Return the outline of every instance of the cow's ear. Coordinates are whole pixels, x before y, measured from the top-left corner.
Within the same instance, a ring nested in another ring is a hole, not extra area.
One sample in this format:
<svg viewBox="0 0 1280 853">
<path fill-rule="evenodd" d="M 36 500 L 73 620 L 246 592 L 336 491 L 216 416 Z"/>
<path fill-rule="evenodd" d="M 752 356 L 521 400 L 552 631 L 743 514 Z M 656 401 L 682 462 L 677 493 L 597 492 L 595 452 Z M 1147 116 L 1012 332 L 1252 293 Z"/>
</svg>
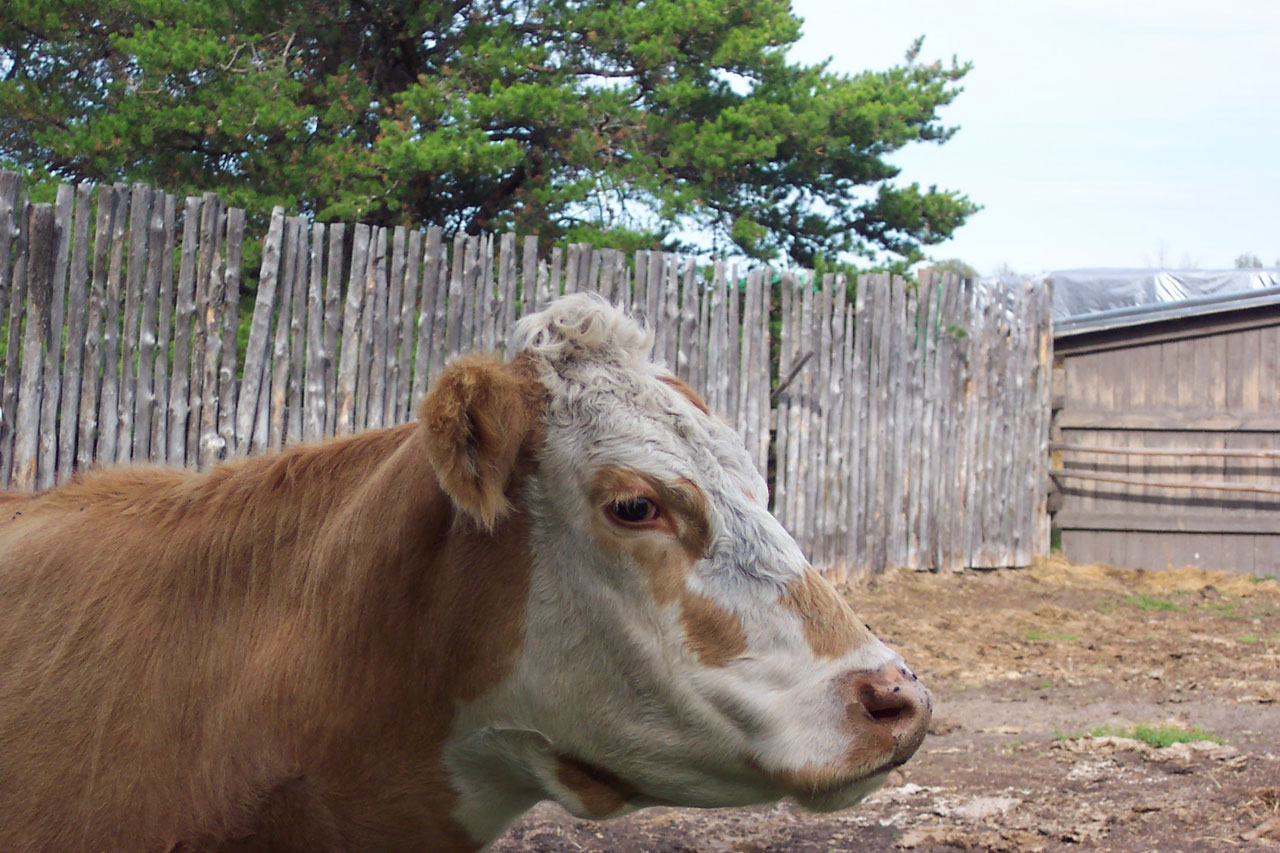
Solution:
<svg viewBox="0 0 1280 853">
<path fill-rule="evenodd" d="M 420 416 L 428 457 L 443 488 L 457 508 L 488 530 L 511 510 L 506 494 L 521 458 L 521 452 L 540 425 L 545 390 L 534 375 L 532 367 L 521 359 L 507 364 L 491 356 L 463 356 L 451 362 L 436 381 L 421 405 Z"/>
</svg>

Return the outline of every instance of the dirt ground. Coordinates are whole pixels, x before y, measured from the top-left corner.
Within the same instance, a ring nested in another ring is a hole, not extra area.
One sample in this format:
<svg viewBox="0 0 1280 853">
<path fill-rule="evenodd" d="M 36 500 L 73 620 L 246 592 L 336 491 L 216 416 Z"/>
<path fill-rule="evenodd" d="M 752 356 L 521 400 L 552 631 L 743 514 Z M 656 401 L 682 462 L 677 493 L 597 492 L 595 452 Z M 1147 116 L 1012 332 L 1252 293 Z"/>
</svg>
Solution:
<svg viewBox="0 0 1280 853">
<path fill-rule="evenodd" d="M 876 851 L 1280 851 L 1280 582 L 1200 571 L 1145 572 L 1072 565 L 1055 559 L 1025 570 L 943 575 L 900 573 L 845 589 L 850 602 L 885 641 L 898 648 L 935 693 L 935 725 L 918 754 L 863 804 L 845 812 L 817 816 L 792 805 L 728 810 L 650 809 L 604 824 L 576 820 L 552 804 L 539 805 L 492 847 L 496 851 L 622 851 L 626 853 L 730 853 Z M 1134 740 L 1085 735 L 1100 726 L 1124 727 L 1139 723 L 1196 726 L 1225 740 L 1154 748 Z"/>
</svg>

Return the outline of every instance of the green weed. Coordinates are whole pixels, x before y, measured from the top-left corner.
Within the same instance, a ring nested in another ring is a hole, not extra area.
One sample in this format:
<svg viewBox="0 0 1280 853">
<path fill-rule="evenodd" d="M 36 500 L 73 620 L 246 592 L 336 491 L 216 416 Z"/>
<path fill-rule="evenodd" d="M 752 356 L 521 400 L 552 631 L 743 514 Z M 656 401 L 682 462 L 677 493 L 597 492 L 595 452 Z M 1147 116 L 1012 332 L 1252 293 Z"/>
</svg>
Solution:
<svg viewBox="0 0 1280 853">
<path fill-rule="evenodd" d="M 1081 639 L 1081 634 L 1065 632 L 1048 632 L 1035 629 L 1030 629 L 1022 634 L 1022 639 L 1032 642 L 1043 641 L 1075 641 Z"/>
<path fill-rule="evenodd" d="M 1124 599 L 1124 603 L 1145 611 L 1181 611 L 1186 608 L 1168 599 L 1158 598 L 1143 594 L 1135 594 Z"/>
<path fill-rule="evenodd" d="M 1207 741 L 1219 744 L 1225 744 L 1226 740 L 1208 732 L 1200 726 L 1187 727 L 1165 724 L 1138 724 L 1130 727 L 1120 727 L 1105 725 L 1089 730 L 1087 734 L 1092 737 L 1114 736 L 1135 739 L 1156 748 L 1163 748 L 1176 743 L 1186 743 L 1200 741 Z"/>
</svg>

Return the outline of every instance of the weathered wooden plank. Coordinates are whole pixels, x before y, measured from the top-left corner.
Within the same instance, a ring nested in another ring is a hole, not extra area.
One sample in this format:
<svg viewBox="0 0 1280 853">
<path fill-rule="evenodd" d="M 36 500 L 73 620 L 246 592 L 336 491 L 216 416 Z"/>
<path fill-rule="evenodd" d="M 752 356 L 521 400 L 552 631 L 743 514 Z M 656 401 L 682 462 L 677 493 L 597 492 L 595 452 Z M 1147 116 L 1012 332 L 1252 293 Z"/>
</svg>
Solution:
<svg viewBox="0 0 1280 853">
<path fill-rule="evenodd" d="M 37 472 L 37 488 L 46 489 L 54 486 L 57 464 L 58 413 L 61 396 L 66 287 L 66 277 L 69 260 L 74 191 L 71 186 L 64 184 L 57 188 L 54 210 L 54 267 L 51 285 L 49 308 L 49 334 L 43 359 L 43 391 L 41 402 Z"/>
<path fill-rule="evenodd" d="M 356 429 L 356 388 L 361 347 L 360 340 L 361 317 L 365 307 L 365 272 L 368 260 L 371 229 L 366 224 L 356 224 L 354 231 L 352 257 L 349 272 L 342 327 L 339 362 L 336 380 L 335 419 L 335 433 L 339 436 L 351 435 Z"/>
<path fill-rule="evenodd" d="M 727 384 L 725 373 L 727 341 L 725 331 L 727 310 L 725 306 L 726 286 L 726 276 L 725 261 L 719 260 L 714 263 L 712 280 L 705 294 L 702 323 L 705 328 L 705 346 L 697 358 L 702 365 L 701 374 L 704 396 L 711 409 L 719 413 L 725 412 L 725 396 L 723 392 Z"/>
<path fill-rule="evenodd" d="M 950 416 L 960 421 L 957 439 L 958 474 L 962 484 L 955 489 L 954 505 L 945 507 L 949 513 L 951 534 L 945 543 L 951 550 L 945 568 L 957 570 L 970 565 L 965 545 L 967 532 L 981 516 L 981 509 L 971 501 L 971 496 L 982 493 L 977 489 L 970 491 L 968 483 L 975 479 L 977 435 L 989 433 L 993 425 L 983 420 L 986 410 L 979 399 L 973 366 L 978 357 L 978 336 L 984 333 L 984 321 L 980 314 L 984 293 L 971 282 L 956 281 L 949 291 L 956 294 L 948 319 L 949 328 L 964 331 L 950 335 L 951 356 L 957 367 L 950 393 L 955 414 Z M 935 468 L 945 467 L 947 454 L 953 445 L 946 443 L 950 436 L 944 433 L 941 451 L 936 451 Z"/>
<path fill-rule="evenodd" d="M 375 345 L 374 336 L 374 320 L 377 309 L 377 273 L 378 254 L 377 247 L 382 229 L 374 227 L 371 232 L 369 253 L 366 262 L 362 280 L 364 291 L 364 308 L 360 330 L 360 346 L 358 356 L 356 395 L 356 430 L 360 431 L 369 427 L 369 414 Z"/>
<path fill-rule="evenodd" d="M 696 367 L 693 360 L 697 357 L 698 296 L 694 276 L 694 262 L 690 259 L 683 261 L 681 272 L 680 294 L 681 298 L 680 325 L 675 361 L 673 366 L 678 377 L 688 383 L 695 381 Z"/>
<path fill-rule="evenodd" d="M 152 382 L 153 402 L 151 422 L 150 457 L 154 462 L 163 463 L 168 461 L 169 440 L 168 423 L 170 400 L 170 346 L 173 334 L 175 306 L 175 281 L 172 251 L 175 245 L 176 199 L 173 195 L 160 193 L 153 202 L 160 212 L 162 227 L 158 248 L 154 246 L 148 247 L 149 257 L 153 251 L 160 257 L 155 334 L 155 355 L 152 366 Z"/>
<path fill-rule="evenodd" d="M 1035 460 L 1035 469 L 1032 473 L 1036 491 L 1037 536 L 1034 557 L 1047 557 L 1051 550 L 1051 524 L 1048 509 L 1048 480 L 1047 473 L 1049 458 L 1048 450 L 1051 422 L 1053 355 L 1052 284 L 1046 279 L 1042 285 L 1039 296 L 1038 315 L 1036 319 L 1037 334 L 1039 394 L 1038 405 L 1038 432 L 1040 447 Z"/>
<path fill-rule="evenodd" d="M 739 430 L 739 434 L 743 433 L 739 399 L 742 349 L 741 329 L 742 325 L 742 290 L 741 267 L 734 264 L 728 279 L 728 320 L 725 332 L 728 337 L 728 363 L 725 380 L 728 385 L 724 407 L 728 420 Z"/>
<path fill-rule="evenodd" d="M 325 417 L 325 360 L 324 339 L 325 301 L 323 280 L 325 227 L 323 223 L 313 223 L 308 261 L 309 268 L 307 294 L 306 339 L 302 427 L 301 432 L 305 440 L 314 440 L 324 435 Z"/>
<path fill-rule="evenodd" d="M 632 265 L 634 269 L 635 280 L 630 307 L 630 311 L 632 315 L 642 320 L 646 327 L 652 330 L 655 322 L 655 318 L 652 308 L 647 274 L 648 264 L 648 252 L 641 250 L 635 250 L 633 257 Z"/>
<path fill-rule="evenodd" d="M 497 343 L 500 350 L 505 354 L 508 350 L 517 317 L 518 299 L 518 284 L 516 274 L 516 233 L 508 232 L 502 235 L 501 239 L 499 257 L 499 306 L 501 314 L 497 322 Z"/>
<path fill-rule="evenodd" d="M 539 305 L 544 306 L 554 299 L 568 292 L 565 288 L 565 284 L 562 278 L 562 267 L 564 263 L 563 250 L 559 247 L 553 247 L 551 257 L 546 291 L 539 295 Z"/>
<path fill-rule="evenodd" d="M 625 254 L 621 251 L 615 250 L 613 256 L 613 288 L 615 295 L 615 304 L 630 310 L 633 306 L 634 290 L 630 271 L 627 265 Z"/>
<path fill-rule="evenodd" d="M 289 217 L 285 225 L 283 246 L 281 255 L 282 267 L 279 286 L 278 305 L 271 356 L 268 432 L 267 443 L 272 450 L 278 450 L 282 448 L 287 437 L 286 427 L 290 366 L 289 349 L 299 244 L 304 240 L 303 233 L 305 222 L 301 217 Z"/>
<path fill-rule="evenodd" d="M 811 433 L 806 461 L 814 467 L 810 475 L 809 498 L 811 535 L 815 557 L 824 570 L 834 564 L 834 556 L 831 552 L 833 533 L 827 522 L 827 502 L 834 493 L 832 455 L 827 439 L 830 433 L 831 390 L 833 359 L 833 335 L 832 318 L 834 307 L 834 274 L 823 274 L 820 285 L 815 272 L 810 282 L 809 290 L 815 291 L 811 339 L 818 343 L 817 369 L 812 376 L 811 397 Z"/>
<path fill-rule="evenodd" d="M 538 302 L 542 305 L 544 296 L 549 298 L 551 291 L 551 283 L 550 268 L 547 262 L 541 260 L 538 264 L 537 274 L 536 291 L 538 295 Z"/>
<path fill-rule="evenodd" d="M 924 400 L 924 339 L 921 332 L 928 309 L 927 277 L 921 271 L 916 288 L 909 289 L 907 296 L 906 332 L 911 338 L 908 348 L 907 379 L 907 419 L 904 425 L 908 450 L 907 455 L 906 564 L 914 570 L 925 569 L 919 535 L 924 493 L 921 468 L 923 457 L 922 443 Z"/>
<path fill-rule="evenodd" d="M 824 444 L 822 526 L 826 564 L 838 578 L 843 570 L 843 539 L 839 518 L 839 510 L 845 485 L 843 452 L 839 439 L 842 428 L 844 364 L 843 360 L 846 349 L 845 332 L 845 284 L 843 276 L 828 274 L 823 277 L 824 334 L 829 336 L 826 346 L 831 353 L 821 393 L 822 424 L 821 429 Z"/>
<path fill-rule="evenodd" d="M 886 274 L 875 277 L 875 327 L 873 343 L 875 353 L 873 386 L 875 426 L 869 434 L 890 437 L 892 401 L 891 395 L 892 339 L 891 333 L 892 305 L 891 276 Z M 882 572 L 887 566 L 887 539 L 890 528 L 889 514 L 890 508 L 889 492 L 891 488 L 890 472 L 892 439 L 887 441 L 877 440 L 873 442 L 874 453 L 871 467 L 874 496 L 872 503 L 872 565 L 875 572 Z"/>
<path fill-rule="evenodd" d="M 221 437 L 217 430 L 220 399 L 218 376 L 222 353 L 222 314 L 225 301 L 224 253 L 225 208 L 216 196 L 211 193 L 205 195 L 202 213 L 202 242 L 207 238 L 208 246 L 201 245 L 200 266 L 206 276 L 197 283 L 198 305 L 195 327 L 202 330 L 199 362 L 193 360 L 193 375 L 199 374 L 198 421 L 194 416 L 196 405 L 193 399 L 193 421 L 195 425 L 195 444 L 187 451 L 201 470 L 216 462 L 221 454 Z M 204 226 L 207 218 L 209 229 L 206 233 Z"/>
<path fill-rule="evenodd" d="M 647 257 L 646 272 L 646 282 L 648 321 L 655 334 L 654 355 L 658 358 L 663 358 L 666 350 L 666 342 L 670 332 L 670 318 L 666 311 L 666 304 L 664 300 L 663 280 L 665 260 L 663 253 L 650 251 L 645 253 Z"/>
<path fill-rule="evenodd" d="M 307 300 L 310 260 L 310 244 L 309 225 L 305 219 L 300 219 L 297 229 L 296 255 L 292 288 L 292 301 L 289 326 L 289 371 L 285 434 L 287 442 L 294 443 L 302 440 L 303 400 L 305 363 L 307 313 L 311 310 Z M 321 305 L 317 302 L 313 305 L 317 311 Z"/>
<path fill-rule="evenodd" d="M 279 278 L 282 243 L 285 224 L 283 208 L 278 206 L 273 209 L 268 232 L 263 244 L 259 278 L 245 357 L 236 416 L 237 455 L 244 455 L 264 448 L 254 445 L 259 405 L 266 385 L 269 337 Z"/>
<path fill-rule="evenodd" d="M 810 272 L 807 280 L 803 274 L 795 278 L 796 286 L 801 289 L 801 309 L 796 339 L 806 341 L 810 351 L 815 353 L 804 366 L 796 380 L 800 405 L 798 413 L 797 454 L 793 471 L 797 476 L 794 486 L 797 512 L 793 527 L 802 538 L 801 545 L 812 559 L 815 545 L 813 480 L 821 474 L 810 462 L 812 454 L 815 407 L 814 392 L 821 353 L 813 352 L 817 342 L 813 334 L 815 323 L 815 291 Z"/>
<path fill-rule="evenodd" d="M 83 181 L 76 189 L 73 232 L 73 242 L 67 298 L 67 326 L 61 396 L 61 413 L 58 426 L 58 458 L 56 476 L 57 482 L 66 482 L 71 476 L 75 465 L 85 345 L 86 309 L 89 281 L 90 222 L 93 186 Z M 8 266 L 8 252 L 4 251 L 0 253 L 0 266 Z M 0 296 L 0 318 L 4 317 L 4 305 Z M 0 231 L 3 227 L 3 214 L 0 214 Z"/>
<path fill-rule="evenodd" d="M 210 311 L 211 278 L 215 262 L 215 235 L 219 213 L 220 203 L 215 194 L 207 193 L 202 197 L 199 228 L 199 241 L 195 285 L 195 309 L 191 330 L 191 361 L 188 394 L 189 412 L 187 420 L 186 453 L 187 464 L 198 464 L 201 459 L 202 430 L 205 423 L 203 408 L 205 398 L 204 387 L 206 351 L 209 331 L 208 315 Z"/>
<path fill-rule="evenodd" d="M 13 269 L 10 262 L 14 241 L 19 233 L 17 218 L 20 198 L 21 180 L 19 175 L 8 171 L 0 170 L 0 324 L 8 317 L 9 301 L 13 285 Z M 4 383 L 3 366 L 0 364 L 0 394 L 3 393 Z M 20 313 L 18 303 L 14 303 L 15 313 Z M 4 429 L 6 425 L 0 420 L 0 429 Z"/>
<path fill-rule="evenodd" d="M 402 319 L 404 296 L 404 285 L 408 232 L 403 226 L 397 226 L 392 233 L 387 288 L 387 302 L 385 324 L 385 380 L 383 412 L 383 422 L 388 425 L 403 422 L 399 411 L 399 391 L 402 374 L 399 352 L 402 339 L 412 338 L 402 333 Z M 407 380 L 407 364 L 404 373 Z"/>
<path fill-rule="evenodd" d="M 162 267 L 168 259 L 168 247 L 165 243 L 165 199 L 163 193 L 155 192 L 149 199 L 146 226 L 145 269 L 141 271 L 140 284 L 142 289 L 135 396 L 134 431 L 131 457 L 137 460 L 162 461 L 166 454 L 153 450 L 154 424 L 157 414 L 157 399 L 155 391 L 155 368 L 158 352 L 159 296 Z"/>
<path fill-rule="evenodd" d="M 199 372 L 199 419 L 192 418 L 189 424 L 195 424 L 194 445 L 189 431 L 188 459 L 196 462 L 200 469 L 206 469 L 221 456 L 221 437 L 218 432 L 218 411 L 221 403 L 219 394 L 218 373 L 221 360 L 222 332 L 221 318 L 225 300 L 225 284 L 222 240 L 225 232 L 225 208 L 213 193 L 204 196 L 202 215 L 202 241 L 208 239 L 208 246 L 202 245 L 200 255 L 200 268 L 205 274 L 205 279 L 196 285 L 201 297 L 194 328 L 200 330 L 200 361 L 193 361 L 193 373 Z"/>
<path fill-rule="evenodd" d="M 885 432 L 887 443 L 886 541 L 885 564 L 887 568 L 903 567 L 906 561 L 905 542 L 905 445 L 903 438 L 907 428 L 905 421 L 906 379 L 904 369 L 908 364 L 906 325 L 906 285 L 901 276 L 894 276 L 890 281 L 889 350 L 889 362 L 884 376 L 887 383 L 887 428 Z"/>
<path fill-rule="evenodd" d="M 468 237 L 463 233 L 458 233 L 453 242 L 453 248 L 450 259 L 450 273 L 447 306 L 447 320 L 445 342 L 445 361 L 452 359 L 460 350 L 462 346 L 464 302 L 464 277 L 465 257 L 467 253 Z"/>
<path fill-rule="evenodd" d="M 536 235 L 527 235 L 523 241 L 523 251 L 520 269 L 521 283 L 520 297 L 521 301 L 519 316 L 525 316 L 539 310 L 538 273 L 539 262 L 538 253 L 538 240 Z"/>
<path fill-rule="evenodd" d="M 581 244 L 569 244 L 564 261 L 565 265 L 563 288 L 563 295 L 575 294 L 580 288 L 579 275 L 580 259 L 583 249 Z"/>
<path fill-rule="evenodd" d="M 93 268 L 88 300 L 83 361 L 85 366 L 80 399 L 76 465 L 81 470 L 87 470 L 96 458 L 98 423 L 98 403 L 105 366 L 103 362 L 103 329 L 106 310 L 106 283 L 111 234 L 115 209 L 115 192 L 110 186 L 99 186 L 96 193 L 97 199 L 93 247 Z"/>
<path fill-rule="evenodd" d="M 442 269 L 447 269 L 443 255 L 442 229 L 433 225 L 427 232 L 423 254 L 420 298 L 418 302 L 417 340 L 411 399 L 411 413 L 416 412 L 429 386 L 433 371 L 437 371 L 444 339 L 436 332 L 441 329 L 444 316 L 444 292 L 440 286 Z"/>
<path fill-rule="evenodd" d="M 478 259 L 477 288 L 473 304 L 475 312 L 475 326 L 477 338 L 473 340 L 473 347 L 490 353 L 496 348 L 497 326 L 494 269 L 493 236 L 484 234 L 480 239 L 480 246 Z"/>
<path fill-rule="evenodd" d="M 26 319 L 23 337 L 21 372 L 15 419 L 15 437 L 11 486 L 19 491 L 36 489 L 41 407 L 44 378 L 42 358 L 51 336 L 49 315 L 54 287 L 55 255 L 58 237 L 55 213 L 51 204 L 36 204 L 29 207 L 25 229 L 29 235 L 27 242 L 27 286 Z"/>
<path fill-rule="evenodd" d="M 979 439 L 976 443 L 974 455 L 978 486 L 973 517 L 978 521 L 974 528 L 975 540 L 971 565 L 982 568 L 992 568 L 996 566 L 991 540 L 988 536 L 996 506 L 1003 500 L 995 486 L 995 454 L 1000 442 L 1002 425 L 992 422 L 994 403 L 1000 392 L 1003 341 L 999 341 L 1001 307 L 997 299 L 987 299 L 983 306 L 983 351 L 980 357 L 983 373 L 978 397 Z"/>
<path fill-rule="evenodd" d="M 116 184 L 113 188 L 115 199 L 106 287 L 106 310 L 103 337 L 103 354 L 104 364 L 98 414 L 99 432 L 96 458 L 100 461 L 110 463 L 117 460 L 117 446 L 120 439 L 119 423 L 121 374 L 120 365 L 121 352 L 120 339 L 121 334 L 122 280 L 124 265 L 124 249 L 128 228 L 129 190 L 125 184 Z"/>
<path fill-rule="evenodd" d="M 764 461 L 759 453 L 759 378 L 755 370 L 755 356 L 759 346 L 760 325 L 759 321 L 761 280 L 760 270 L 756 269 L 748 272 L 744 299 L 739 358 L 741 368 L 737 378 L 739 407 L 737 417 L 740 433 L 757 469 L 763 473 L 767 471 Z"/>
<path fill-rule="evenodd" d="M 842 275 L 837 277 L 837 299 L 842 308 L 840 359 L 840 392 L 836 399 L 836 426 L 833 432 L 838 464 L 839 499 L 835 507 L 834 529 L 840 534 L 837 555 L 837 579 L 842 582 L 848 579 L 852 566 L 849 537 L 845 522 L 849 515 L 849 506 L 852 499 L 851 440 L 850 427 L 852 407 L 848 400 L 853 354 L 852 339 L 854 327 L 853 308 L 847 302 L 847 279 Z"/>
<path fill-rule="evenodd" d="M 481 249 L 481 237 L 467 237 L 454 263 L 461 265 L 462 274 L 461 287 L 461 315 L 458 344 L 458 352 L 468 351 L 475 348 L 479 333 L 476 321 L 477 312 L 475 305 L 477 300 Z"/>
<path fill-rule="evenodd" d="M 423 392 L 440 373 L 447 353 L 446 341 L 449 312 L 449 299 L 452 275 L 448 254 L 448 245 L 441 240 L 436 270 L 435 312 L 432 323 L 430 365 L 430 372 L 426 378 Z"/>
<path fill-rule="evenodd" d="M 415 322 L 423 256 L 423 232 L 414 229 L 408 236 L 406 264 L 403 279 L 400 283 L 401 288 L 399 329 L 397 345 L 398 349 L 395 356 L 398 368 L 394 402 L 393 424 L 406 422 L 413 417 L 410 405 L 412 386 L 413 350 L 416 335 Z"/>
<path fill-rule="evenodd" d="M 238 208 L 225 209 L 225 258 L 223 266 L 224 297 L 221 322 L 221 357 L 218 369 L 218 428 L 220 453 L 222 458 L 232 455 L 237 448 L 236 419 L 239 387 L 236 378 L 236 366 L 238 362 L 238 339 L 240 323 L 240 298 L 242 253 L 245 212 Z"/>
<path fill-rule="evenodd" d="M 13 270 L 13 292 L 7 326 L 7 343 L 4 391 L 5 406 L 0 411 L 0 425 L 4 430 L 0 447 L 3 452 L 0 462 L 0 469 L 6 488 L 10 485 L 12 473 L 16 423 L 14 423 L 20 390 L 21 358 L 28 287 L 28 261 L 30 204 L 23 192 L 15 214 L 16 252 Z"/>
<path fill-rule="evenodd" d="M 773 301 L 771 284 L 773 276 L 772 270 L 766 266 L 761 272 L 761 289 L 760 344 L 757 348 L 757 386 L 756 390 L 759 412 L 759 449 L 760 472 L 767 477 L 772 440 L 771 431 L 773 416 L 771 401 L 771 359 L 772 346 L 771 317 Z"/>
<path fill-rule="evenodd" d="M 324 421 L 322 434 L 327 437 L 334 435 L 336 415 L 336 379 L 338 363 L 338 334 L 342 319 L 342 277 L 344 253 L 345 223 L 335 223 L 329 227 L 329 243 L 324 302 L 325 306 L 323 336 L 323 350 L 321 355 L 323 366 L 323 379 Z"/>
<path fill-rule="evenodd" d="M 119 404 L 117 414 L 118 425 L 115 461 L 122 462 L 133 458 L 133 430 L 137 376 L 137 352 L 139 344 L 139 332 L 141 297 L 145 284 L 145 273 L 148 221 L 153 191 L 145 184 L 135 183 L 132 188 L 128 232 L 128 256 L 125 281 L 123 327 L 120 334 Z"/>
<path fill-rule="evenodd" d="M 387 364 L 387 320 L 389 293 L 387 270 L 387 228 L 380 228 L 375 231 L 374 250 L 370 266 L 369 290 L 366 297 L 372 310 L 367 313 L 364 331 L 368 336 L 369 344 L 363 353 L 368 360 L 367 370 L 362 366 L 360 375 L 368 390 L 357 390 L 363 417 L 362 428 L 379 428 L 384 422 Z"/>
<path fill-rule="evenodd" d="M 692 385 L 697 392 L 705 397 L 707 393 L 707 348 L 710 329 L 708 320 L 712 289 L 711 282 L 706 282 L 698 290 L 698 313 L 696 319 L 696 341 L 690 353 Z"/>
<path fill-rule="evenodd" d="M 794 345 L 791 320 L 792 310 L 792 291 L 784 279 L 780 279 L 776 286 L 779 304 L 779 365 L 777 375 L 777 385 L 771 400 L 774 411 L 775 444 L 773 513 L 785 526 L 790 499 L 788 450 L 789 444 L 789 406 L 791 397 L 790 384 L 793 377 Z"/>
</svg>

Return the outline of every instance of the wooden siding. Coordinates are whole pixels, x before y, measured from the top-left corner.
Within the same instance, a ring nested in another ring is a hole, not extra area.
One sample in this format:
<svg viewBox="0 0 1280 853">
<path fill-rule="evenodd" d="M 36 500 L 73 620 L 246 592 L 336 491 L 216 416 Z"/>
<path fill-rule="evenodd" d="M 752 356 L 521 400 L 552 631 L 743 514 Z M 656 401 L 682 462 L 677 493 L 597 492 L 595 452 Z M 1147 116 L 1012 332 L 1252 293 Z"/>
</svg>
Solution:
<svg viewBox="0 0 1280 853">
<path fill-rule="evenodd" d="M 1061 397 L 1055 404 L 1053 439 L 1075 445 L 1109 448 L 1198 448 L 1208 453 L 1159 455 L 1102 454 L 1079 450 L 1055 450 L 1053 467 L 1132 482 L 1122 483 L 1059 477 L 1055 524 L 1061 529 L 1063 551 L 1070 560 L 1152 569 L 1189 566 L 1280 576 L 1280 427 L 1280 306 L 1270 306 L 1208 316 L 1187 318 L 1091 336 L 1084 333 L 1056 343 L 1056 360 L 1062 373 Z M 1196 484 L 1199 488 L 1167 488 L 1161 482 Z"/>
</svg>

